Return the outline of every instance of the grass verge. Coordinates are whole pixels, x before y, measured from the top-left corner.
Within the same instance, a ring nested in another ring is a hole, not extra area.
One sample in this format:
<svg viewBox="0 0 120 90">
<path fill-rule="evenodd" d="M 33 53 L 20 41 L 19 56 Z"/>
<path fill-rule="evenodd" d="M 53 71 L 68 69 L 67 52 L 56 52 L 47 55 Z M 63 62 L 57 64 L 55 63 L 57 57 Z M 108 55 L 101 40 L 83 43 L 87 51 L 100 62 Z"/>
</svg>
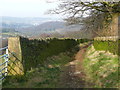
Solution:
<svg viewBox="0 0 120 90">
<path fill-rule="evenodd" d="M 102 88 L 118 88 L 119 86 L 118 70 L 118 61 L 119 59 L 117 55 L 114 55 L 111 53 L 103 51 L 96 51 L 93 46 L 90 46 L 87 51 L 86 58 L 85 56 L 84 63 L 84 68 L 87 75 L 86 81 L 87 80 L 88 80 L 95 83 L 95 86 L 93 87 Z"/>
</svg>

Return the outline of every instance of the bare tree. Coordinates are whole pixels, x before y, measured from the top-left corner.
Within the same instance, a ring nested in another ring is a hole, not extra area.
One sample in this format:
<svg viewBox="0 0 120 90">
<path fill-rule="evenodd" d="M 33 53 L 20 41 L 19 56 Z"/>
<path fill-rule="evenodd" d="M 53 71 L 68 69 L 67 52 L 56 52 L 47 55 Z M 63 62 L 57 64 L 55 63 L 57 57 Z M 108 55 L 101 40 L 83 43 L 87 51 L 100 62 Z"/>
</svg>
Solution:
<svg viewBox="0 0 120 90">
<path fill-rule="evenodd" d="M 61 2 L 61 4 L 54 10 L 49 11 L 52 13 L 59 14 L 61 13 L 68 16 L 67 17 L 65 20 L 69 24 L 77 24 L 84 23 L 85 26 L 87 30 L 91 30 L 97 34 L 102 35 L 117 35 L 118 25 L 118 17 L 120 13 L 120 1 L 118 2 L 114 2 L 111 0 L 111 2 L 108 2 L 104 0 L 101 2 L 96 1 L 98 0 L 89 2 L 82 2 L 85 0 L 60 0 Z"/>
</svg>

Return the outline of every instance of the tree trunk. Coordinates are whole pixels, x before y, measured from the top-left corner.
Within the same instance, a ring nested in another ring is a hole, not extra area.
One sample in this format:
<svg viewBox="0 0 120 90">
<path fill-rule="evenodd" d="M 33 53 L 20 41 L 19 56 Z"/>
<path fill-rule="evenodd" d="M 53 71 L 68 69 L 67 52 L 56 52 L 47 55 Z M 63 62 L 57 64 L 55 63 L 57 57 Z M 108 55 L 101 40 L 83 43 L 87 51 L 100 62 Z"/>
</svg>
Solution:
<svg viewBox="0 0 120 90">
<path fill-rule="evenodd" d="M 118 14 L 113 14 L 112 17 L 112 21 L 107 27 L 102 30 L 99 31 L 101 32 L 99 32 L 101 36 L 118 36 Z"/>
</svg>

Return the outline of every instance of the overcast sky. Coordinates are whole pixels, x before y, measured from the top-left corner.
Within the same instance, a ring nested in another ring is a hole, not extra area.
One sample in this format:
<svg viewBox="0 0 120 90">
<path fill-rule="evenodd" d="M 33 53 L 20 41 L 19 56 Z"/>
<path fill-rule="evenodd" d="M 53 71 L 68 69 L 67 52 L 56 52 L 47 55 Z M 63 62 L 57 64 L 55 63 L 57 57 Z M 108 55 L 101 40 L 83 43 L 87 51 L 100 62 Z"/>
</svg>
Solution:
<svg viewBox="0 0 120 90">
<path fill-rule="evenodd" d="M 5 16 L 20 17 L 50 17 L 54 18 L 55 17 L 60 17 L 57 15 L 51 15 L 53 16 L 49 15 L 45 15 L 45 12 L 50 9 L 56 8 L 58 4 L 59 4 L 57 0 L 0 0 L 0 16 Z"/>
</svg>

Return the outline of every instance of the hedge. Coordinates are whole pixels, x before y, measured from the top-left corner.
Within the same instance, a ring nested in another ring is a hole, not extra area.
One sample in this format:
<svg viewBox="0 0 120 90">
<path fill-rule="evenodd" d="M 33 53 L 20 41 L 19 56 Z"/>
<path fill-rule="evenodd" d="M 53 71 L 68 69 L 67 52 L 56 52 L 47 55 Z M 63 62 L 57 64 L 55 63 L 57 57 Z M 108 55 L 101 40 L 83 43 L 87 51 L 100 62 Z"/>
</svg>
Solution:
<svg viewBox="0 0 120 90">
<path fill-rule="evenodd" d="M 20 42 L 21 40 L 22 56 L 23 64 L 25 72 L 31 69 L 32 68 L 34 68 L 39 65 L 43 65 L 44 61 L 48 59 L 46 58 L 54 55 L 57 55 L 62 52 L 69 51 L 74 47 L 79 44 L 78 43 L 76 40 L 72 39 L 56 39 L 56 38 L 44 40 L 30 40 L 26 38 L 22 38 L 21 36 Z"/>
<path fill-rule="evenodd" d="M 120 46 L 120 40 L 116 41 L 111 41 L 107 40 L 109 41 L 104 41 L 94 40 L 94 43 L 93 44 L 95 49 L 97 50 L 101 50 L 108 51 L 114 54 L 120 55 L 119 44 Z"/>
</svg>

